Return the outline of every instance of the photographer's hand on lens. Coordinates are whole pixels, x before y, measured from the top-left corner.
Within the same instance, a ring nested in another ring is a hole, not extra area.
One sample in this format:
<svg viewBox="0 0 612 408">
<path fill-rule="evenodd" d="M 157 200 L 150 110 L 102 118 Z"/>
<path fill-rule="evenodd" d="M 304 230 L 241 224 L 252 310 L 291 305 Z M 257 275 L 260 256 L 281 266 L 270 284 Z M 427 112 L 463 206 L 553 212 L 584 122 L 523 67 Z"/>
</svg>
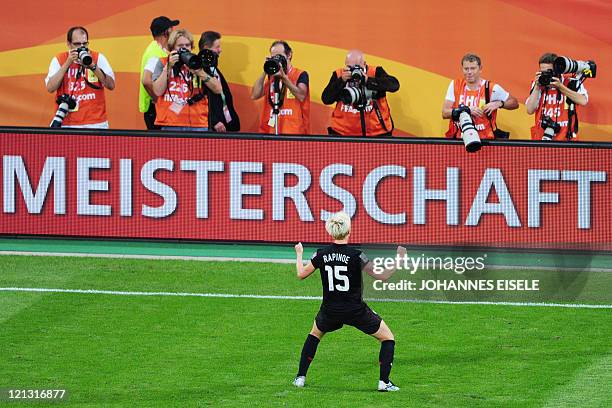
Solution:
<svg viewBox="0 0 612 408">
<path fill-rule="evenodd" d="M 281 64 L 278 72 L 271 76 L 274 78 L 277 78 L 281 80 L 282 82 L 286 84 L 289 80 L 289 79 L 282 66 Z"/>
</svg>

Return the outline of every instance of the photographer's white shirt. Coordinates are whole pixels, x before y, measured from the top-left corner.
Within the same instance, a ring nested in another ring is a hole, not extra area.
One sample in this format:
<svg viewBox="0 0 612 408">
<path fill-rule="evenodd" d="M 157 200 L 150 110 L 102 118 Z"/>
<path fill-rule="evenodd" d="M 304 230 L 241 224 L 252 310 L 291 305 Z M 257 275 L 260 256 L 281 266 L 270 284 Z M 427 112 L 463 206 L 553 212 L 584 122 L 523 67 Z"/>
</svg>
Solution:
<svg viewBox="0 0 612 408">
<path fill-rule="evenodd" d="M 494 84 L 490 97 L 490 102 L 495 101 L 499 101 L 506 102 L 510 94 L 506 91 L 498 84 Z M 454 80 L 452 80 L 449 85 L 445 99 L 448 101 L 455 102 L 454 89 Z M 487 80 L 481 79 L 480 82 L 480 86 L 484 86 Z"/>
</svg>

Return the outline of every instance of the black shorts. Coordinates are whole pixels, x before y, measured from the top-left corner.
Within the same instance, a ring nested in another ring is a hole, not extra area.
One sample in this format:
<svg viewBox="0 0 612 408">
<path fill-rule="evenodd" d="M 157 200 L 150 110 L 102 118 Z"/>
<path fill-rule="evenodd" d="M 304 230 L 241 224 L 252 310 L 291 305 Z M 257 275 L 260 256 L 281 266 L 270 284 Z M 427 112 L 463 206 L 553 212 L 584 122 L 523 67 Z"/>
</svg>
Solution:
<svg viewBox="0 0 612 408">
<path fill-rule="evenodd" d="M 354 311 L 343 313 L 335 313 L 325 310 L 323 306 L 320 309 L 315 319 L 315 323 L 319 330 L 325 333 L 332 332 L 341 328 L 346 324 L 352 326 L 369 335 L 373 334 L 379 330 L 382 318 L 368 307 L 365 303 L 363 307 Z"/>
</svg>

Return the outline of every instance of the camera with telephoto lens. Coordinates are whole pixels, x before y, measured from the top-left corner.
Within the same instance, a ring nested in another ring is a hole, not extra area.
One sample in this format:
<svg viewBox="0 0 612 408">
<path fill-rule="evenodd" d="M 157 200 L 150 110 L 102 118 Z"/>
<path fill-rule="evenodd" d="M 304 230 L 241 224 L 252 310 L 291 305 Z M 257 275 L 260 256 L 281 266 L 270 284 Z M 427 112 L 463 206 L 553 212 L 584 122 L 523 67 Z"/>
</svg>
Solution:
<svg viewBox="0 0 612 408">
<path fill-rule="evenodd" d="M 340 92 L 340 100 L 346 105 L 353 105 L 362 110 L 374 96 L 374 91 L 365 88 L 365 74 L 363 69 L 360 65 L 347 66 L 350 72 L 351 78 L 348 82 L 346 87 Z"/>
<path fill-rule="evenodd" d="M 574 60 L 568 57 L 560 56 L 555 59 L 553 63 L 553 69 L 556 74 L 578 73 L 582 73 L 585 77 L 592 78 L 596 78 L 596 73 L 597 67 L 595 62 L 591 60 L 586 61 Z"/>
<path fill-rule="evenodd" d="M 78 56 L 78 57 L 82 64 L 86 66 L 90 66 L 92 64 L 93 60 L 88 48 L 84 46 L 82 46 L 76 49 Z"/>
<path fill-rule="evenodd" d="M 539 84 L 542 86 L 546 87 L 550 86 L 552 79 L 556 77 L 556 75 L 554 75 L 554 71 L 551 69 L 547 69 L 549 70 L 542 71 L 538 79 Z"/>
<path fill-rule="evenodd" d="M 69 112 L 71 110 L 75 108 L 77 104 L 75 98 L 70 95 L 66 94 L 62 94 L 57 98 L 56 103 L 59 105 L 54 117 L 50 125 L 51 128 L 57 128 L 61 127 L 64 119 Z"/>
<path fill-rule="evenodd" d="M 464 144 L 467 152 L 475 152 L 480 150 L 482 144 L 477 130 L 474 124 L 469 107 L 460 104 L 458 107 L 453 109 L 451 113 L 452 120 L 457 123 L 461 131 Z"/>
<path fill-rule="evenodd" d="M 271 57 L 267 58 L 263 66 L 263 69 L 266 74 L 270 76 L 274 75 L 280 72 L 281 67 L 286 74 L 287 68 L 288 63 L 286 58 L 283 54 L 278 54 Z"/>
<path fill-rule="evenodd" d="M 193 70 L 197 70 L 202 68 L 202 59 L 185 48 L 180 48 L 177 52 L 179 59 L 175 65 L 176 68 L 179 69 L 184 65 Z"/>
<path fill-rule="evenodd" d="M 543 116 L 540 125 L 544 130 L 544 133 L 542 139 L 544 141 L 551 141 L 554 137 L 561 129 L 560 124 L 554 121 L 551 117 L 547 116 Z"/>
</svg>

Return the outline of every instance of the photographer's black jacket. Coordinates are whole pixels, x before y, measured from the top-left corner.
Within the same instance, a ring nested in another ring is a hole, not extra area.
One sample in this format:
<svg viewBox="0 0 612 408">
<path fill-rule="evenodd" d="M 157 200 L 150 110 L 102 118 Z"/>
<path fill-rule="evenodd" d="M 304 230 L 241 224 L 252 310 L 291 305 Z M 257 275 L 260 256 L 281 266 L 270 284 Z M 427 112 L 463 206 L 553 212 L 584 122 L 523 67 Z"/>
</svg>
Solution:
<svg viewBox="0 0 612 408">
<path fill-rule="evenodd" d="M 220 70 L 217 67 L 216 71 L 222 86 L 222 91 L 225 97 L 225 101 L 232 119 L 231 123 L 227 123 L 223 110 L 223 100 L 220 94 L 216 94 L 212 92 L 207 88 L 209 109 L 209 130 L 214 132 L 214 126 L 221 121 L 226 127 L 227 131 L 234 132 L 240 131 L 240 120 L 233 104 L 233 97 L 228 84 Z"/>
<path fill-rule="evenodd" d="M 366 87 L 368 89 L 377 91 L 375 99 L 385 98 L 387 92 L 396 92 L 399 88 L 399 82 L 395 77 L 388 75 L 382 67 L 376 67 L 375 78 L 367 78 Z M 342 79 L 336 75 L 336 71 L 334 71 L 327 86 L 325 88 L 322 94 L 322 102 L 327 105 L 330 105 L 340 101 L 340 93 L 346 84 Z"/>
</svg>

